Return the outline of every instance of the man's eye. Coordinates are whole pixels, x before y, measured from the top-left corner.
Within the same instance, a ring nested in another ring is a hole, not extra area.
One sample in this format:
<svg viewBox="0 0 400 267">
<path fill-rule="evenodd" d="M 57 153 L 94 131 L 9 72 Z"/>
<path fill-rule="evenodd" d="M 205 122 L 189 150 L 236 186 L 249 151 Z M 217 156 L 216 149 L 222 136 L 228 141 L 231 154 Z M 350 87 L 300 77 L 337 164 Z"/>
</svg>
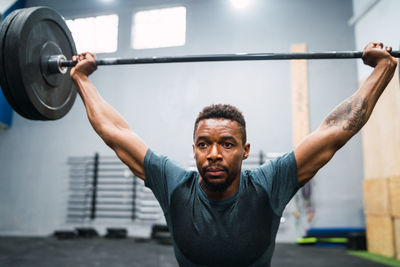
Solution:
<svg viewBox="0 0 400 267">
<path fill-rule="evenodd" d="M 228 142 L 225 142 L 224 145 L 225 148 L 229 148 L 233 147 L 233 144 Z"/>
<path fill-rule="evenodd" d="M 196 145 L 200 148 L 204 148 L 208 145 L 204 142 L 201 142 Z"/>
</svg>

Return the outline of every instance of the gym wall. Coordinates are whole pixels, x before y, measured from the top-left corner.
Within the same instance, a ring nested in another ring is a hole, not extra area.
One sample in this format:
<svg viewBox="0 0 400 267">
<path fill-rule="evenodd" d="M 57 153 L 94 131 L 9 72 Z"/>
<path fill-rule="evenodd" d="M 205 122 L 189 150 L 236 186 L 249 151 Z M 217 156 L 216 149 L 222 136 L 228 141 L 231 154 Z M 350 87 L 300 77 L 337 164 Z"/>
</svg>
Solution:
<svg viewBox="0 0 400 267">
<path fill-rule="evenodd" d="M 364 211 L 366 216 L 368 251 L 373 253 L 400 259 L 400 215 L 399 211 L 400 167 L 400 123 L 398 119 L 400 115 L 399 102 L 400 104 L 399 72 L 397 71 L 393 79 L 379 100 L 369 121 L 362 131 L 363 154 L 364 164 Z M 397 12 L 400 8 L 400 2 L 393 0 L 369 1 L 353 0 L 354 14 L 360 14 L 355 26 L 356 47 L 360 49 L 366 40 L 378 40 L 393 47 L 394 50 L 398 50 L 400 43 L 399 37 L 395 34 L 397 25 L 400 23 L 400 19 Z M 357 64 L 359 82 L 364 81 L 373 69 Z"/>
<path fill-rule="evenodd" d="M 26 1 L 27 6 L 49 5 L 67 18 L 101 15 L 116 12 L 119 16 L 119 41 L 117 53 L 98 55 L 102 57 L 129 57 L 170 56 L 194 54 L 253 52 L 289 52 L 291 44 L 306 43 L 309 51 L 355 50 L 354 30 L 346 23 L 353 14 L 351 0 L 330 1 L 326 0 L 284 0 L 255 1 L 245 10 L 234 10 L 226 0 L 204 0 L 170 1 L 152 0 L 105 2 L 93 1 L 42 1 Z M 194 119 L 203 106 L 215 103 L 228 103 L 238 106 L 247 118 L 248 138 L 254 152 L 289 152 L 292 148 L 290 61 L 260 62 L 233 62 L 101 67 L 91 78 L 105 100 L 118 110 L 140 137 L 156 152 L 167 155 L 185 166 L 192 152 L 191 148 Z M 64 223 L 68 176 L 66 161 L 68 156 L 93 155 L 96 151 L 102 154 L 112 154 L 92 129 L 87 119 L 81 100 L 77 100 L 71 111 L 61 120 L 49 122 L 29 121 L 14 113 L 14 126 L 10 129 L 0 131 L 0 235 L 48 235 Z M 361 140 L 358 134 L 317 174 L 314 185 L 315 215 L 311 227 L 364 227 L 361 183 L 363 176 Z M 355 60 L 308 61 L 311 130 L 315 130 L 329 112 L 340 102 L 355 91 L 358 86 Z M 187 8 L 187 21 L 186 44 L 182 47 L 142 50 L 134 50 L 129 47 L 132 16 L 134 12 L 146 9 L 181 5 Z M 295 240 L 297 232 L 293 215 L 290 211 L 277 241 Z"/>
</svg>

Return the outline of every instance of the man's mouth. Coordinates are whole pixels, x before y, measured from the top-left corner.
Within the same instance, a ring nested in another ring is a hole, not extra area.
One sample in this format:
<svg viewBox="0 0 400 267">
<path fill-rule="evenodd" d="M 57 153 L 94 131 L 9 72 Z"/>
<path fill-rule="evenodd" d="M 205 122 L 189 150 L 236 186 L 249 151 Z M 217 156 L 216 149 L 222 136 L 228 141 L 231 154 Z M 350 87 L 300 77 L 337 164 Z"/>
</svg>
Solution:
<svg viewBox="0 0 400 267">
<path fill-rule="evenodd" d="M 206 174 L 210 176 L 216 176 L 214 177 L 222 176 L 225 172 L 226 171 L 222 168 L 218 168 L 210 167 L 208 168 L 206 168 Z"/>
</svg>

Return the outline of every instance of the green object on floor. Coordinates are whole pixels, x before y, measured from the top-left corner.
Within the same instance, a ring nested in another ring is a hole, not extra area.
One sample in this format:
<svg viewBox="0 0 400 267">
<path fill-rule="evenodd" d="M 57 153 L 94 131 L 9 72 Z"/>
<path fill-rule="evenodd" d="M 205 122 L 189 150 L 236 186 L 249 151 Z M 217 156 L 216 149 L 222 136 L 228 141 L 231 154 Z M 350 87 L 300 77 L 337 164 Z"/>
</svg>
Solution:
<svg viewBox="0 0 400 267">
<path fill-rule="evenodd" d="M 297 244 L 302 245 L 306 244 L 325 243 L 334 243 L 345 244 L 348 242 L 348 238 L 336 237 L 322 238 L 310 237 L 307 237 L 303 238 L 299 238 L 296 242 Z"/>
<path fill-rule="evenodd" d="M 393 258 L 386 257 L 381 255 L 370 253 L 366 251 L 348 251 L 347 253 L 351 255 L 356 256 L 363 258 L 379 263 L 384 264 L 388 266 L 395 266 L 400 267 L 400 260 L 397 260 Z"/>
<path fill-rule="evenodd" d="M 298 244 L 315 244 L 317 242 L 317 238 L 313 237 L 308 237 L 304 238 L 300 238 L 295 242 Z"/>
</svg>

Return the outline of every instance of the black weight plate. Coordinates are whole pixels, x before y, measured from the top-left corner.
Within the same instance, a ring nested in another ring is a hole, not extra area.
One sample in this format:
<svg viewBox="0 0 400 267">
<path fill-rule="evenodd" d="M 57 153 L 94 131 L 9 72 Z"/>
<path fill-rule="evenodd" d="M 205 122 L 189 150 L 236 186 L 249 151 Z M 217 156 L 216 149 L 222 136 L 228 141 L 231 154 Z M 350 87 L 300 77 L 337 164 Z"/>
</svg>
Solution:
<svg viewBox="0 0 400 267">
<path fill-rule="evenodd" d="M 12 12 L 3 20 L 0 26 L 0 82 L 3 93 L 8 102 L 13 109 L 22 116 L 27 117 L 29 117 L 29 114 L 24 114 L 20 108 L 18 107 L 17 102 L 14 98 L 10 89 L 7 82 L 6 75 L 6 69 L 4 63 L 4 57 L 6 56 L 3 52 L 5 40 L 6 34 L 7 36 L 7 31 L 10 25 L 18 13 L 22 11 L 21 9 Z"/>
<path fill-rule="evenodd" d="M 19 11 L 20 10 L 16 10 L 9 14 L 2 22 L 0 26 L 0 82 L 3 93 L 7 100 L 10 105 L 15 109 L 16 104 L 10 93 L 7 89 L 8 89 L 7 82 L 5 78 L 5 74 L 4 72 L 5 70 L 3 66 L 3 49 L 5 38 L 7 31 L 9 25 Z"/>
<path fill-rule="evenodd" d="M 25 13 L 30 10 L 26 9 L 20 9 L 11 23 L 10 22 L 9 28 L 5 37 L 4 47 L 3 51 L 5 56 L 4 64 L 6 67 L 6 78 L 8 81 L 9 91 L 13 98 L 16 102 L 17 108 L 21 111 L 19 114 L 24 117 L 28 119 L 37 120 L 43 120 L 42 116 L 33 108 L 27 95 L 22 87 L 18 87 L 12 83 L 13 79 L 21 80 L 24 73 L 20 71 L 16 72 L 16 68 L 18 63 L 18 47 L 20 44 L 14 39 L 15 35 L 13 29 L 16 25 L 20 25 L 20 20 L 25 18 Z M 10 42 L 13 46 L 7 46 Z"/>
<path fill-rule="evenodd" d="M 4 52 L 7 56 L 5 58 L 6 73 L 8 84 L 19 107 L 23 106 L 24 111 L 37 119 L 44 120 L 53 120 L 61 118 L 71 109 L 76 97 L 76 91 L 69 76 L 69 72 L 60 75 L 57 79 L 57 84 L 48 83 L 45 79 L 41 69 L 41 56 L 43 48 L 50 42 L 56 45 L 65 57 L 70 58 L 76 54 L 76 48 L 70 32 L 63 18 L 55 11 L 49 8 L 43 7 L 36 7 L 26 9 L 17 15 L 10 26 L 6 36 Z"/>
<path fill-rule="evenodd" d="M 52 86 L 45 82 L 40 68 L 41 62 L 40 53 L 44 45 L 51 42 L 61 46 L 60 51 L 67 56 L 72 55 L 71 50 L 75 50 L 74 44 L 68 29 L 60 15 L 53 10 L 46 8 L 30 8 L 25 10 L 16 17 L 12 24 L 6 39 L 7 61 L 8 68 L 14 70 L 9 80 L 11 80 L 10 85 L 13 89 L 14 98 L 18 99 L 20 107 L 24 109 L 24 113 L 28 113 L 36 119 L 44 120 L 57 119 L 65 115 L 70 109 L 75 99 L 76 93 L 68 74 L 62 75 L 62 82 L 58 84 L 60 86 Z M 17 49 L 12 45 L 16 43 L 19 44 Z"/>
<path fill-rule="evenodd" d="M 35 120 L 40 120 L 41 118 L 40 114 L 30 108 L 29 100 L 23 99 L 18 92 L 13 86 L 10 82 L 8 82 L 9 90 L 13 98 L 16 102 L 17 108 L 20 112 L 19 114 L 24 117 L 28 119 Z M 7 66 L 6 70 L 13 70 L 10 66 L 8 62 L 13 59 L 13 64 L 16 64 L 17 61 L 16 56 L 9 52 L 6 47 L 6 43 L 8 38 L 12 32 L 12 28 L 14 23 L 18 23 L 19 18 L 24 17 L 27 9 L 20 9 L 13 20 L 10 24 L 7 33 L 5 37 L 5 42 L 3 52 L 4 50 L 5 65 Z M 6 71 L 6 79 L 11 79 L 8 77 L 15 77 L 15 71 L 8 72 Z M 18 45 L 14 46 L 17 47 Z"/>
</svg>

